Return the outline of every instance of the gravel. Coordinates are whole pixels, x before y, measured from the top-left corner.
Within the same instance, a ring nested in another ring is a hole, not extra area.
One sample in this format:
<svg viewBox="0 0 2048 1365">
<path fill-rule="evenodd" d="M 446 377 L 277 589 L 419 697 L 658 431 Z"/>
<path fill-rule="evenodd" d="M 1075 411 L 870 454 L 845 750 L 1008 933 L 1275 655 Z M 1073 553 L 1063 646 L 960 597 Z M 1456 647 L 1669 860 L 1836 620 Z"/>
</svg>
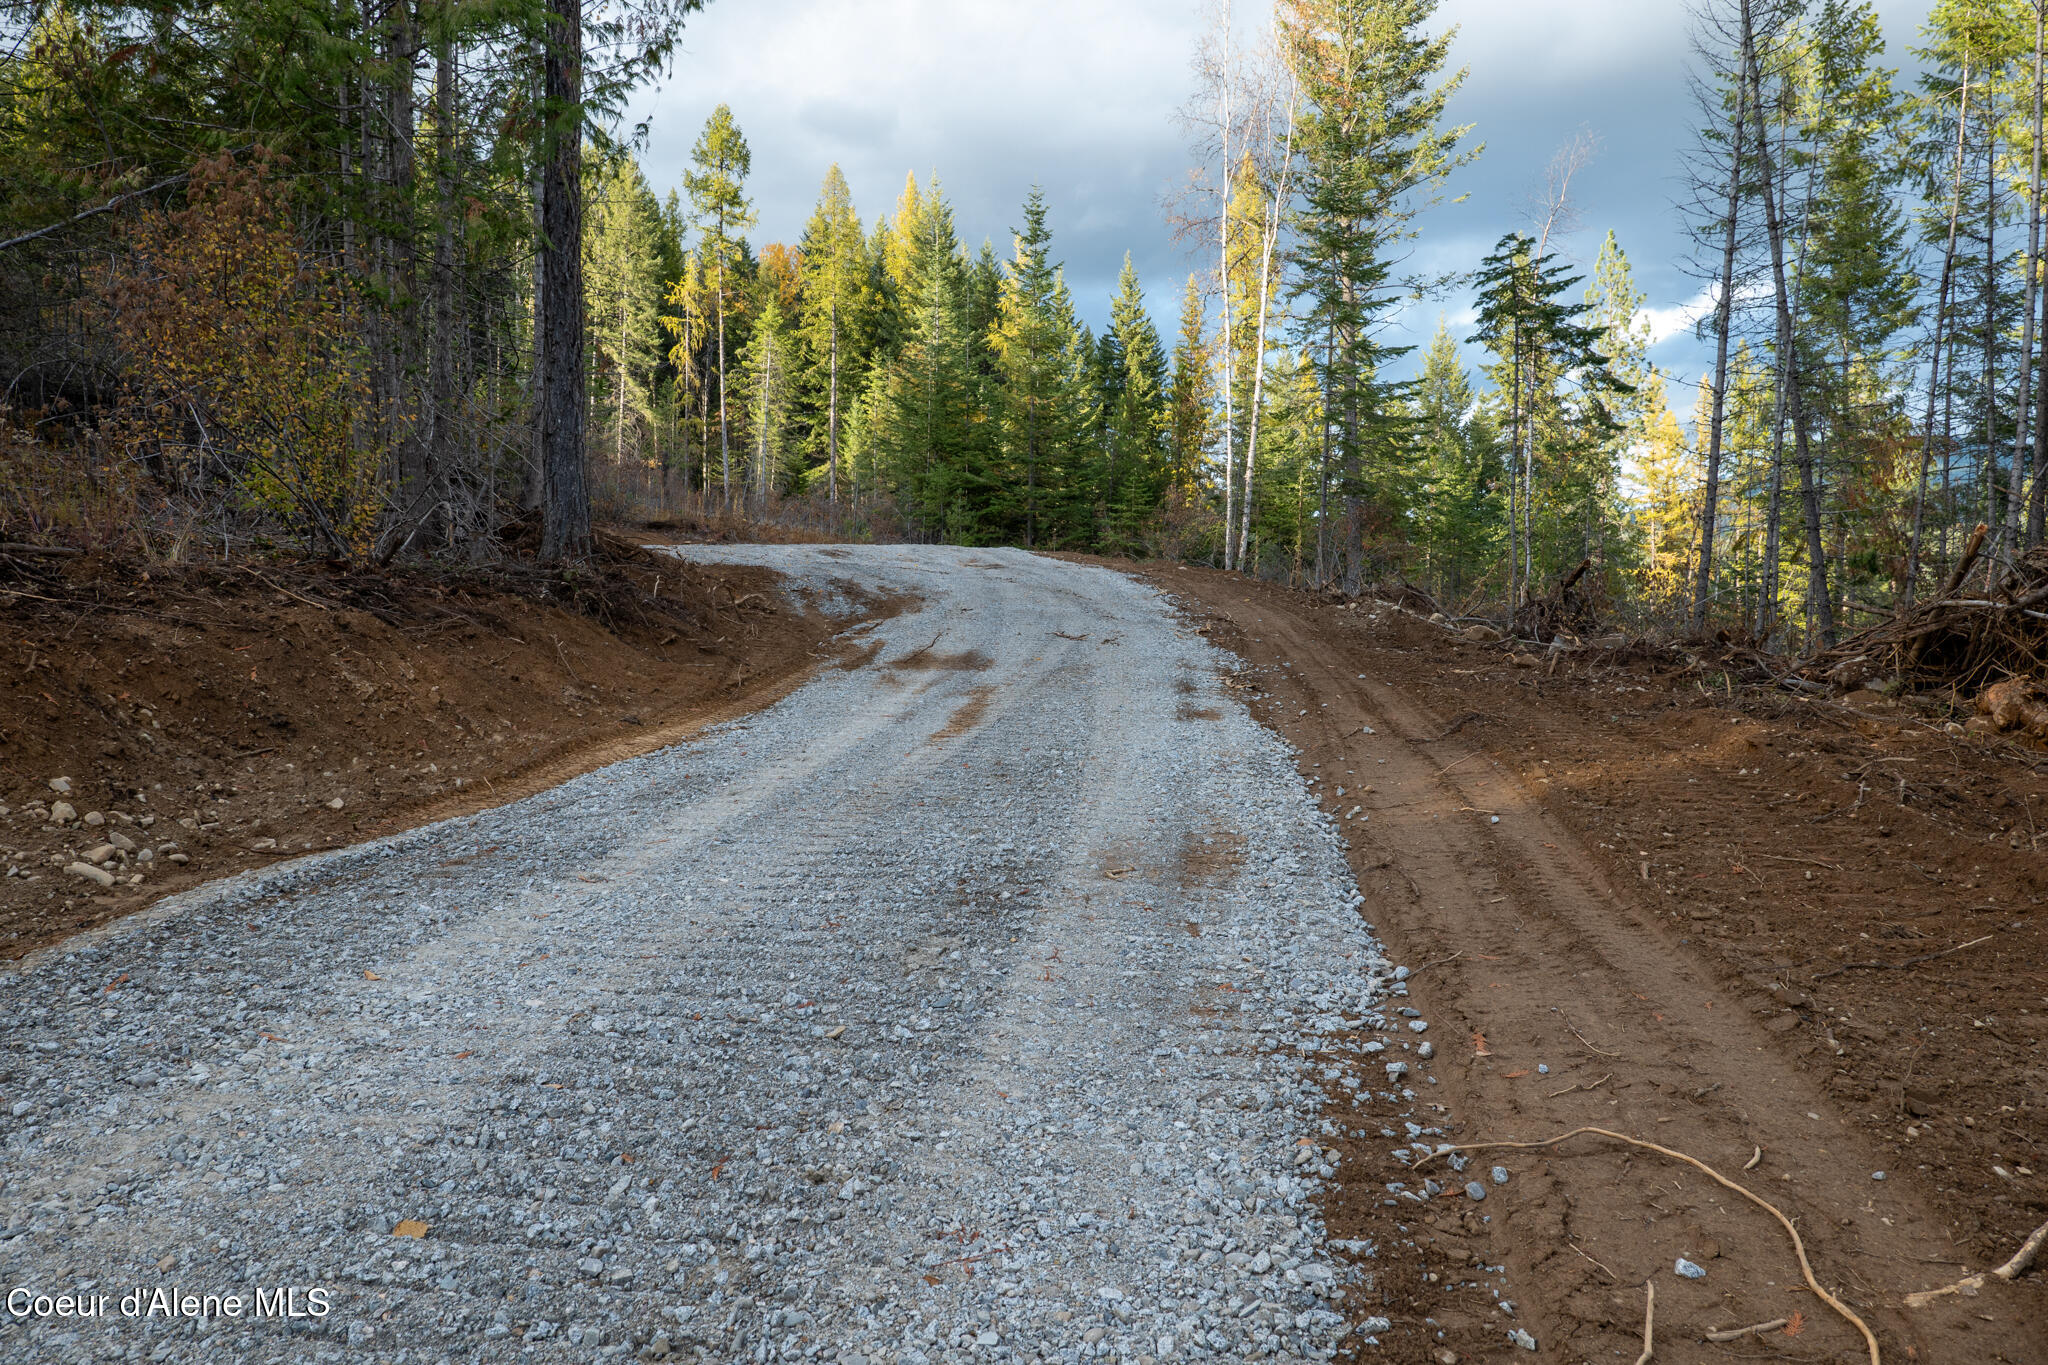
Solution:
<svg viewBox="0 0 2048 1365">
<path fill-rule="evenodd" d="M 1364 921 L 1335 826 L 1318 811 L 1284 744 L 1254 723 L 1219 683 L 1233 662 L 1180 624 L 1155 591 L 1110 572 L 1009 551 L 916 547 L 691 547 L 690 557 L 771 564 L 827 595 L 847 580 L 921 598 L 922 608 L 848 635 L 880 650 L 865 667 L 829 669 L 769 709 L 511 806 L 218 882 L 0 973 L 4 1288 L 110 1298 L 103 1319 L 0 1316 L 0 1359 L 71 1360 L 817 1360 L 837 1362 L 1327 1360 L 1346 1333 L 1337 1297 L 1372 1271 L 1371 1245 L 1327 1246 L 1315 1199 L 1335 1172 L 1327 1096 L 1376 1093 L 1374 1130 L 1414 1095 L 1379 1053 L 1414 1046 L 1382 1002 L 1405 991 Z M 123 1316 L 121 1296 L 158 1292 L 197 1316 Z"/>
</svg>

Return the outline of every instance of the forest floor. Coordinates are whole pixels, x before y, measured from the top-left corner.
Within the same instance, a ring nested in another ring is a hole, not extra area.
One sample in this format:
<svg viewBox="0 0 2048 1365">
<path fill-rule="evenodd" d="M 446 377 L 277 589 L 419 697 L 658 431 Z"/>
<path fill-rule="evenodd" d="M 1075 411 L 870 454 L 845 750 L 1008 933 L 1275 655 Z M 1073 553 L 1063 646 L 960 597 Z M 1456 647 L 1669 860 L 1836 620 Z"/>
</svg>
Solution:
<svg viewBox="0 0 2048 1365">
<path fill-rule="evenodd" d="M 1341 821 L 1369 914 L 1394 961 L 1416 965 L 1409 984 L 1439 1050 L 1431 1101 L 1453 1143 L 1546 1139 L 1591 1124 L 1683 1150 L 1773 1201 L 1801 1227 L 1818 1278 L 1869 1318 L 1894 1358 L 1941 1362 L 2048 1359 L 2048 1300 L 2039 1275 L 1909 1313 L 1900 1297 L 2002 1263 L 2048 1214 L 2048 1055 L 2048 860 L 2048 778 L 2039 752 L 1954 738 L 1918 712 L 1730 688 L 1710 671 L 1620 652 L 1570 654 L 1532 666 L 1382 603 L 1342 603 L 1213 571 L 1122 564 L 1175 596 L 1213 641 L 1247 661 L 1240 685 L 1257 715 L 1293 743 L 1329 814 Z M 1527 1321 L 1553 1360 L 1632 1358 L 1642 1334 L 1646 1279 L 1659 1280 L 1656 1360 L 1863 1359 L 1849 1327 L 1803 1288 L 1789 1239 L 1763 1215 L 1672 1160 L 1589 1135 L 1549 1149 L 1509 1202 L 1411 1205 L 1388 1196 L 1388 1182 L 1420 1183 L 1377 1136 L 1343 1142 L 1346 1179 L 1327 1196 L 1330 1236 L 1376 1242 L 1383 1277 L 1353 1315 L 1392 1317 L 1389 1360 L 1493 1358 L 1505 1324 Z M 1512 1321 L 1471 1286 L 1475 1266 L 1504 1263 L 1521 1300 Z M 1778 1319 L 1786 1324 L 1760 1337 L 1707 1346 L 1703 1333 Z M 1672 1276 L 1679 1256 L 1707 1269 L 1697 1286 Z M 1333 1094 L 1330 1113 L 1354 1118 L 1352 1097 Z"/>
<path fill-rule="evenodd" d="M 379 573 L 264 559 L 152 569 L 95 558 L 0 557 L 0 783 L 0 960 L 119 917 L 201 882 L 513 800 L 592 769 L 652 749 L 785 694 L 833 651 L 828 641 L 852 622 L 901 605 L 873 600 L 808 603 L 779 592 L 774 571 L 744 566 L 693 566 L 614 545 L 597 571 L 566 579 L 514 564 L 479 571 Z M 66 869 L 111 844 L 99 865 L 113 884 Z M 60 801 L 75 818 L 52 822 Z"/>
</svg>

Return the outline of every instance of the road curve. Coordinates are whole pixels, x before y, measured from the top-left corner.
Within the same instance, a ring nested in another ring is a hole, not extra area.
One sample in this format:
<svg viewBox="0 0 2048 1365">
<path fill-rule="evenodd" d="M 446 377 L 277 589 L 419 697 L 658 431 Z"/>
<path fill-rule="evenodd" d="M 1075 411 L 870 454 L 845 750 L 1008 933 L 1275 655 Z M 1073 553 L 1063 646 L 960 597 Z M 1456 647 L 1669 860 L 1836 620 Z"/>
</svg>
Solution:
<svg viewBox="0 0 2048 1365">
<path fill-rule="evenodd" d="M 108 1301 L 103 1315 L 0 1314 L 0 1358 L 15 1360 L 815 1360 L 844 1362 L 1326 1360 L 1346 1330 L 1335 1299 L 1371 1272 L 1370 1248 L 1328 1249 L 1315 1211 L 1325 1090 L 1354 1085 L 1416 1039 L 1361 1042 L 1399 987 L 1361 915 L 1339 841 L 1280 742 L 1250 719 L 1219 677 L 1233 662 L 1180 623 L 1156 591 L 1108 571 L 1010 551 L 920 547 L 691 547 L 677 554 L 773 565 L 820 593 L 842 580 L 920 598 L 921 607 L 853 634 L 862 649 L 764 711 L 513 805 L 184 895 L 123 927 L 0 974 L 0 1157 L 3 1287 Z M 124 1316 L 121 1297 L 196 1296 L 208 1316 Z M 255 1291 L 296 1290 L 297 1318 Z"/>
</svg>

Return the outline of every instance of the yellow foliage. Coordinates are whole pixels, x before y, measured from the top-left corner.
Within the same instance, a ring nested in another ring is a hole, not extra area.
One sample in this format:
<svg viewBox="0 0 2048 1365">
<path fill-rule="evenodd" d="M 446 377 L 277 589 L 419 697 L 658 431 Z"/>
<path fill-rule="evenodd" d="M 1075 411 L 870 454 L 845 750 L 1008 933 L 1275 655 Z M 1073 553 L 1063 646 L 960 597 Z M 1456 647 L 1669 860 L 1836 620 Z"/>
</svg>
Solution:
<svg viewBox="0 0 2048 1365">
<path fill-rule="evenodd" d="M 173 488 L 198 497 L 221 488 L 244 509 L 267 514 L 327 554 L 366 555 L 383 505 L 384 454 L 371 415 L 357 310 L 343 274 L 305 250 L 260 156 L 255 165 L 240 165 L 226 155 L 195 166 L 185 208 L 147 217 L 130 233 L 128 257 L 115 267 L 100 302 L 118 344 L 125 381 L 124 403 L 107 432 Z"/>
</svg>

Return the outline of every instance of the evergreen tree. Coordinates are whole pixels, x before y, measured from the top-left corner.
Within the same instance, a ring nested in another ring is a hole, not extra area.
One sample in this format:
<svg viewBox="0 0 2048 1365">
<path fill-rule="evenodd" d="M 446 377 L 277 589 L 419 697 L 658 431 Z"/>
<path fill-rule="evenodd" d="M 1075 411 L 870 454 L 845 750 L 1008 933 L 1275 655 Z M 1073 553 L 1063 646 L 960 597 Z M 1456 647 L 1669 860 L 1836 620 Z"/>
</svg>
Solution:
<svg viewBox="0 0 2048 1365">
<path fill-rule="evenodd" d="M 1637 531 L 1642 557 L 1641 592 L 1654 605 L 1682 606 L 1688 589 L 1687 580 L 1700 529 L 1693 514 L 1695 460 L 1680 423 L 1667 405 L 1662 377 L 1652 372 L 1639 394 L 1641 415 L 1638 431 L 1638 475 L 1642 490 L 1636 510 Z"/>
<path fill-rule="evenodd" d="M 800 252 L 803 264 L 805 384 L 812 408 L 822 420 L 814 420 L 809 454 L 824 461 L 828 500 L 838 501 L 843 394 L 849 397 L 860 390 L 864 375 L 872 299 L 861 225 L 844 178 L 836 162 L 826 175 L 818 203 L 805 228 Z"/>
<path fill-rule="evenodd" d="M 1103 362 L 1098 401 L 1105 430 L 1105 475 L 1111 552 L 1132 553 L 1142 545 L 1142 528 L 1157 508 L 1165 486 L 1168 427 L 1165 389 L 1166 357 L 1159 335 L 1147 312 L 1135 268 L 1127 252 L 1111 308 L 1111 325 L 1098 346 Z"/>
<path fill-rule="evenodd" d="M 1184 293 L 1181 320 L 1172 361 L 1168 478 L 1170 486 L 1184 496 L 1190 496 L 1205 483 L 1203 464 L 1208 441 L 1213 397 L 1212 367 L 1202 298 L 1196 277 L 1190 274 Z"/>
<path fill-rule="evenodd" d="M 1304 155 L 1295 290 L 1306 302 L 1298 321 L 1301 343 L 1316 359 L 1354 537 L 1364 535 L 1359 503 L 1376 485 L 1383 494 L 1404 485 L 1406 469 L 1371 469 L 1376 454 L 1388 459 L 1406 452 L 1406 432 L 1388 419 L 1398 406 L 1399 389 L 1382 380 L 1387 366 L 1409 348 L 1386 346 L 1380 335 L 1400 292 L 1392 275 L 1395 261 L 1416 214 L 1433 202 L 1446 178 L 1481 149 L 1458 150 L 1470 127 L 1445 124 L 1446 105 L 1465 79 L 1462 68 L 1432 87 L 1446 62 L 1455 31 L 1428 33 L 1439 0 L 1278 0 L 1275 14 L 1311 113 L 1302 132 Z"/>
<path fill-rule="evenodd" d="M 1024 546 L 1068 543 L 1093 520 L 1085 478 L 1087 459 L 1086 430 L 1093 411 L 1085 396 L 1089 358 L 1059 266 L 1049 258 L 1050 235 L 1042 192 L 1034 186 L 1024 206 L 1024 226 L 1014 234 L 1014 255 L 1006 267 L 991 344 L 998 370 L 997 419 L 1005 461 L 1018 488 Z"/>
<path fill-rule="evenodd" d="M 589 353 L 592 373 L 587 391 L 595 412 L 611 425 L 610 455 L 614 464 L 625 464 L 630 446 L 636 455 L 652 443 L 654 369 L 660 358 L 660 329 L 656 317 L 662 296 L 660 271 L 661 213 L 635 162 L 622 154 L 590 163 L 598 186 L 588 199 L 584 259 Z"/>
<path fill-rule="evenodd" d="M 1495 549 L 1500 513 L 1500 469 L 1492 458 L 1492 439 L 1479 412 L 1478 396 L 1447 325 L 1441 320 L 1424 354 L 1422 371 L 1412 393 L 1419 458 L 1417 486 L 1412 502 L 1413 538 L 1420 545 L 1424 577 L 1440 599 L 1462 595 L 1468 576 L 1483 573 Z"/>
<path fill-rule="evenodd" d="M 727 393 L 727 322 L 736 264 L 745 253 L 744 232 L 755 223 L 755 214 L 744 193 L 744 183 L 751 170 L 751 152 L 727 105 L 720 103 L 709 118 L 692 152 L 692 170 L 685 174 L 685 187 L 691 201 L 693 218 L 700 232 L 700 250 L 711 276 L 716 333 L 721 493 L 729 502 L 733 493 Z"/>
<path fill-rule="evenodd" d="M 1596 349 L 1603 329 L 1579 321 L 1580 310 L 1562 301 L 1566 290 L 1582 281 L 1549 255 L 1537 257 L 1533 238 L 1510 231 L 1483 262 L 1477 280 L 1480 301 L 1478 337 L 1496 354 L 1495 388 L 1507 406 L 1509 443 L 1508 482 L 1508 585 L 1510 605 L 1519 608 L 1536 576 L 1535 538 L 1539 530 L 1555 545 L 1556 517 L 1540 528 L 1533 511 L 1539 463 L 1544 466 L 1546 496 L 1550 491 L 1548 475 L 1559 472 L 1568 496 L 1576 459 L 1591 445 L 1604 445 L 1618 429 L 1605 401 L 1629 390 L 1608 371 L 1608 357 Z"/>
</svg>

